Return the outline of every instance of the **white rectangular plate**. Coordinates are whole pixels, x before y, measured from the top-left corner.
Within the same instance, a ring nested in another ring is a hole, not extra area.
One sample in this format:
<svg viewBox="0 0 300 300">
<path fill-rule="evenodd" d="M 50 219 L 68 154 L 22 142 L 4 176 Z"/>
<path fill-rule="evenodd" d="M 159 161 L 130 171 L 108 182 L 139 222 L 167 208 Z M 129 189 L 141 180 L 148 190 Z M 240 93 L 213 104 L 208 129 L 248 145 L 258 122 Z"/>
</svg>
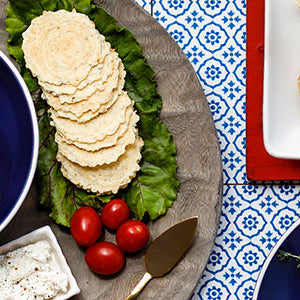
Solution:
<svg viewBox="0 0 300 300">
<path fill-rule="evenodd" d="M 263 132 L 265 148 L 270 155 L 280 158 L 300 159 L 300 95 L 298 90 L 297 81 L 300 71 L 300 9 L 297 5 L 297 0 L 265 0 L 265 56 L 264 79 L 263 123 Z"/>
</svg>

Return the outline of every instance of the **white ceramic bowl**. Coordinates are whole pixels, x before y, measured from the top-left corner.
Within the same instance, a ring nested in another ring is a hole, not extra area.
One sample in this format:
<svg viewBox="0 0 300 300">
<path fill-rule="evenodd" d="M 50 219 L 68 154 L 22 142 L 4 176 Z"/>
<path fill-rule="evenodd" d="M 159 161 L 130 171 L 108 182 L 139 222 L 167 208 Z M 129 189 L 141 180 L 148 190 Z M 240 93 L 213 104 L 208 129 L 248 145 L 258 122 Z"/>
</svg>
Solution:
<svg viewBox="0 0 300 300">
<path fill-rule="evenodd" d="M 48 241 L 53 250 L 56 260 L 62 271 L 68 276 L 69 286 L 68 292 L 66 294 L 55 297 L 54 300 L 64 300 L 68 299 L 73 296 L 80 293 L 80 289 L 69 267 L 62 251 L 60 247 L 54 234 L 49 226 L 45 226 L 31 232 L 0 247 L 0 255 L 7 253 L 7 252 L 15 250 L 19 248 L 39 241 L 44 240 Z"/>
</svg>

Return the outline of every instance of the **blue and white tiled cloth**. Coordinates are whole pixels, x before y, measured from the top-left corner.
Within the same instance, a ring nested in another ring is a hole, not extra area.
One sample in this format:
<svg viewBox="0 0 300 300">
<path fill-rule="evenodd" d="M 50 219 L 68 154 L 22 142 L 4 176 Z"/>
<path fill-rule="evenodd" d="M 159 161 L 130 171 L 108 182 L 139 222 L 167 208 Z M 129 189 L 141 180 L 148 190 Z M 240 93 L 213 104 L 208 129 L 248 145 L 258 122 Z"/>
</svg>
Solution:
<svg viewBox="0 0 300 300">
<path fill-rule="evenodd" d="M 246 70 L 246 0 L 152 0 L 152 8 L 153 16 L 170 34 L 186 54 L 198 75 L 210 106 L 219 138 L 223 163 L 224 177 L 224 192 L 222 216 L 214 248 L 212 252 L 206 269 L 197 287 L 191 300 L 252 300 L 254 287 L 260 269 L 270 251 L 282 235 L 300 216 L 300 186 L 291 184 L 265 185 L 257 185 L 247 181 L 245 156 L 246 146 L 245 132 Z M 150 13 L 151 9 L 151 0 L 135 0 Z"/>
</svg>

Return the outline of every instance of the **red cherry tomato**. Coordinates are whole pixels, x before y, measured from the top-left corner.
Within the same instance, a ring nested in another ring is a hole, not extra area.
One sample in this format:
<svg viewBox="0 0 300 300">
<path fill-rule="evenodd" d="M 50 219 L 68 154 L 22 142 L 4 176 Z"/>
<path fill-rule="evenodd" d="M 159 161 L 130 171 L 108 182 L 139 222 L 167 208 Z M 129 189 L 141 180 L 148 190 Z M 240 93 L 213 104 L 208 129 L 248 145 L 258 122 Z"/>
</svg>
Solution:
<svg viewBox="0 0 300 300">
<path fill-rule="evenodd" d="M 148 228 L 143 222 L 135 220 L 131 220 L 122 224 L 118 229 L 116 233 L 116 241 L 119 247 L 124 251 L 129 252 L 133 252 L 137 251 L 141 249 L 146 245 L 149 240 L 149 230 Z"/>
<path fill-rule="evenodd" d="M 71 219 L 70 227 L 72 236 L 79 245 L 84 246 L 91 246 L 97 241 L 101 234 L 102 230 L 102 225 L 100 217 L 94 209 L 90 207 L 82 207 L 76 211 L 73 215 Z"/>
<path fill-rule="evenodd" d="M 113 243 L 109 242 L 99 242 L 87 249 L 85 256 L 85 260 L 88 266 L 95 272 L 102 275 L 111 275 L 121 270 L 125 262 L 124 255 L 117 245 Z"/>
<path fill-rule="evenodd" d="M 101 214 L 101 219 L 104 225 L 108 228 L 112 229 L 116 229 L 129 218 L 130 214 L 130 211 L 128 206 L 126 202 L 120 199 L 114 199 L 107 203 L 103 208 Z"/>
</svg>

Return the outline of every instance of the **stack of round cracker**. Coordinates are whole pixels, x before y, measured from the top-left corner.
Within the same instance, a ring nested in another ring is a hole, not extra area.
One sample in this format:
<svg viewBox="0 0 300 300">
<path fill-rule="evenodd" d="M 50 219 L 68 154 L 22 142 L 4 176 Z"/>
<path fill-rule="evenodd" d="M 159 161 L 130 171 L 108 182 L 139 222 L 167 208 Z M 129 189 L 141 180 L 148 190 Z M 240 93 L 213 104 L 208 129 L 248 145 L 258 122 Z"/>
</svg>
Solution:
<svg viewBox="0 0 300 300">
<path fill-rule="evenodd" d="M 26 65 L 37 78 L 43 92 L 42 97 L 50 104 L 51 123 L 56 129 L 55 140 L 58 145 L 57 160 L 61 162 L 61 170 L 64 176 L 78 186 L 98 194 L 117 193 L 120 188 L 125 188 L 140 168 L 139 164 L 143 142 L 138 136 L 136 126 L 139 118 L 133 108 L 133 103 L 123 89 L 126 75 L 123 64 L 118 55 L 110 46 L 103 36 L 95 29 L 95 25 L 86 15 L 77 13 L 61 10 L 56 12 L 44 12 L 42 16 L 35 18 L 29 27 L 23 34 L 23 48 Z"/>
</svg>

